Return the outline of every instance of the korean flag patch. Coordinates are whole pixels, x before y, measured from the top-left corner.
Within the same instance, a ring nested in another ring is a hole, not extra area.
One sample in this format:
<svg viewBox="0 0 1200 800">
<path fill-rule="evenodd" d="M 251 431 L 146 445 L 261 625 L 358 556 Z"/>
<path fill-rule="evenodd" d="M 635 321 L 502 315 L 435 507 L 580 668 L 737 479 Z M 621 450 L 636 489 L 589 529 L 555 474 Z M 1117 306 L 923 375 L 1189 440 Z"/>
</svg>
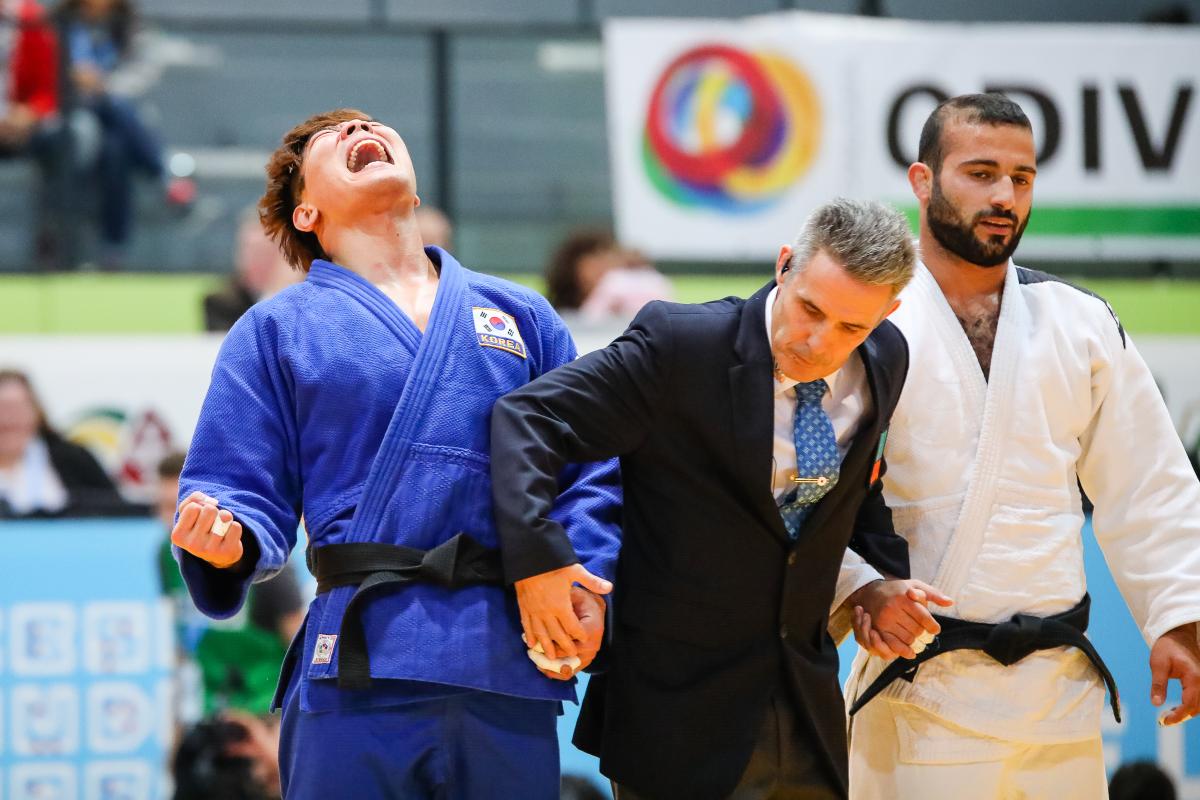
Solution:
<svg viewBox="0 0 1200 800">
<path fill-rule="evenodd" d="M 514 317 L 495 308 L 473 307 L 472 311 L 475 330 L 480 346 L 497 348 L 527 359 L 526 348 Z"/>
</svg>

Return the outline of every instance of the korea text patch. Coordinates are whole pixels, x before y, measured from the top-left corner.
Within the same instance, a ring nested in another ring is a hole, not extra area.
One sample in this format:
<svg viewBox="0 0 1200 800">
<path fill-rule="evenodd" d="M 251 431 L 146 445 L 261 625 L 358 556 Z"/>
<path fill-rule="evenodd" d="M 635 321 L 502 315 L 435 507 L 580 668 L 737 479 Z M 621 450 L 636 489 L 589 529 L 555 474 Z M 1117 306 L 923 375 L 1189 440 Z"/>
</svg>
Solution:
<svg viewBox="0 0 1200 800">
<path fill-rule="evenodd" d="M 474 327 L 480 346 L 491 347 L 512 353 L 523 358 L 527 358 L 526 346 L 513 316 L 494 308 L 473 307 L 472 312 Z"/>
</svg>

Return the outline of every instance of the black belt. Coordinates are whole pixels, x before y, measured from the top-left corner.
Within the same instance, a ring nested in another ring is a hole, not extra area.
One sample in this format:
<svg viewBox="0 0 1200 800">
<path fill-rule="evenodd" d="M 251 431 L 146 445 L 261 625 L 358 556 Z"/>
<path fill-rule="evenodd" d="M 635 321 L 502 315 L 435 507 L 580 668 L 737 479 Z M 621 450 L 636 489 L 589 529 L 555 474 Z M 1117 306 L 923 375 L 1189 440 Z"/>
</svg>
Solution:
<svg viewBox="0 0 1200 800">
<path fill-rule="evenodd" d="M 1062 646 L 1074 646 L 1086 655 L 1101 675 L 1109 693 L 1112 710 L 1117 723 L 1121 721 L 1118 690 L 1113 676 L 1090 641 L 1084 635 L 1088 625 L 1091 597 L 1086 592 L 1079 604 L 1064 613 L 1044 618 L 1018 613 L 1007 622 L 991 624 L 934 616 L 942 628 L 940 634 L 914 659 L 896 659 L 888 665 L 854 703 L 849 712 L 851 716 L 898 678 L 911 682 L 921 664 L 944 653 L 965 649 L 981 650 L 1003 665 L 1010 666 L 1035 651 Z"/>
<path fill-rule="evenodd" d="M 486 547 L 462 532 L 428 551 L 405 546 L 376 543 L 349 543 L 310 547 L 307 554 L 309 568 L 317 580 L 317 593 L 324 593 L 341 586 L 358 586 L 346 608 L 338 640 L 338 687 L 345 689 L 367 689 L 371 686 L 370 665 L 362 616 L 368 594 L 384 587 L 396 587 L 418 582 L 431 583 L 452 589 L 474 584 L 504 584 L 499 550 Z"/>
</svg>

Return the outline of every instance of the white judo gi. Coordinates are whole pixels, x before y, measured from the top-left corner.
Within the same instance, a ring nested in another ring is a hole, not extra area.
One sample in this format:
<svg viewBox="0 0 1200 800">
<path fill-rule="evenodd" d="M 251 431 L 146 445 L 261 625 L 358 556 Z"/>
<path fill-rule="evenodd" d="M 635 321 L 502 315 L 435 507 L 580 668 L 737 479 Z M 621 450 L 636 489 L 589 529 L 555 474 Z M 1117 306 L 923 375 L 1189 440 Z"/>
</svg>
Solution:
<svg viewBox="0 0 1200 800">
<path fill-rule="evenodd" d="M 1046 617 L 1075 607 L 1086 591 L 1081 534 L 1084 518 L 1077 478 L 1095 505 L 1092 525 L 1116 581 L 1148 645 L 1167 631 L 1200 617 L 1200 488 L 1151 375 L 1108 304 L 1078 287 L 1008 264 L 989 377 L 986 381 L 968 339 L 931 273 L 921 264 L 892 318 L 906 336 L 912 353 L 909 375 L 887 439 L 885 492 L 897 530 L 909 542 L 912 577 L 931 583 L 957 602 L 939 614 L 988 623 L 1004 622 L 1017 612 Z M 974 649 L 949 652 L 921 665 L 912 684 L 898 680 L 854 716 L 851 732 L 850 789 L 853 798 L 1106 797 L 1100 734 L 1105 692 L 1097 671 L 1077 648 L 1058 648 L 1035 652 L 1009 668 Z M 878 675 L 886 663 L 859 650 L 846 688 L 848 704 Z M 852 553 L 846 565 L 862 569 Z"/>
</svg>

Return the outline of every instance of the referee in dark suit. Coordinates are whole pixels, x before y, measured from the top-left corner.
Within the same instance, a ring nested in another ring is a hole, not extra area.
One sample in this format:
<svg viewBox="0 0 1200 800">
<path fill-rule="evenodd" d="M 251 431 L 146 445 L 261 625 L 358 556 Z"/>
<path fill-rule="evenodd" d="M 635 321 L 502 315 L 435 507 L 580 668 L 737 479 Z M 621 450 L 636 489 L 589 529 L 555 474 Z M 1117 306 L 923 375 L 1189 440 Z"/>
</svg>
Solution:
<svg viewBox="0 0 1200 800">
<path fill-rule="evenodd" d="M 905 339 L 885 318 L 899 305 L 896 296 L 912 275 L 915 256 L 909 228 L 900 214 L 880 204 L 837 200 L 815 211 L 793 247 L 781 247 L 774 280 L 747 300 L 733 298 L 697 305 L 650 303 L 613 344 L 543 376 L 501 399 L 494 409 L 492 454 L 494 497 L 507 580 L 515 582 L 527 636 L 555 654 L 570 651 L 567 592 L 583 571 L 551 510 L 563 464 L 620 456 L 625 498 L 623 543 L 613 595 L 604 670 L 592 676 L 575 735 L 575 744 L 598 757 L 619 798 L 705 798 L 844 797 L 847 790 L 846 726 L 835 645 L 827 631 L 832 607 L 869 605 L 863 597 L 890 584 L 891 613 L 925 614 L 906 594 L 908 575 L 907 545 L 894 532 L 879 482 L 887 423 L 901 392 L 909 362 Z"/>
</svg>

